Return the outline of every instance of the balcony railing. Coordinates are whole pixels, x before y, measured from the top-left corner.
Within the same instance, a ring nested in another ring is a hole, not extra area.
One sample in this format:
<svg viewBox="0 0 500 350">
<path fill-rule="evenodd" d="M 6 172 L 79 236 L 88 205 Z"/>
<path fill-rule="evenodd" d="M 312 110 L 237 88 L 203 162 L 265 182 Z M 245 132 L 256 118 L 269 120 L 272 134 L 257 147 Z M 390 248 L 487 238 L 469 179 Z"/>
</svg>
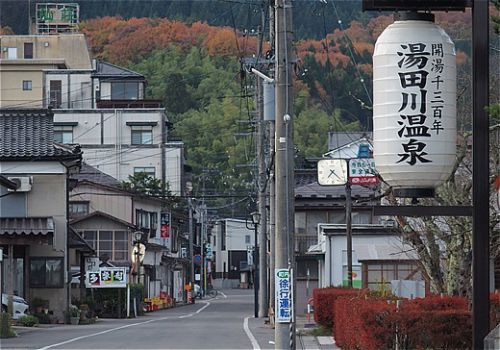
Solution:
<svg viewBox="0 0 500 350">
<path fill-rule="evenodd" d="M 317 236 L 295 236 L 295 246 L 294 244 L 295 253 L 303 254 L 306 253 L 310 246 L 314 245 L 318 243 L 318 239 Z"/>
<path fill-rule="evenodd" d="M 118 108 L 162 108 L 163 106 L 161 100 L 97 100 L 97 108 L 101 108 L 105 109 L 107 108 L 111 109 Z"/>
</svg>

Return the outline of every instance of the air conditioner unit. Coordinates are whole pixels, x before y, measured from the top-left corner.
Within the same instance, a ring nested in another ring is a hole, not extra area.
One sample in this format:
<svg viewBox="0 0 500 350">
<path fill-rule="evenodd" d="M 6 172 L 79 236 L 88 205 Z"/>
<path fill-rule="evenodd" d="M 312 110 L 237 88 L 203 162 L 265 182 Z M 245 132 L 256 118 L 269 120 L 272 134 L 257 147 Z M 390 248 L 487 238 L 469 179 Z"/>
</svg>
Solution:
<svg viewBox="0 0 500 350">
<path fill-rule="evenodd" d="M 30 176 L 24 176 L 22 177 L 8 177 L 8 181 L 9 180 L 17 184 L 18 184 L 18 188 L 15 190 L 10 190 L 10 189 L 7 191 L 16 192 L 27 192 L 31 190 L 32 186 L 32 177 Z"/>
</svg>

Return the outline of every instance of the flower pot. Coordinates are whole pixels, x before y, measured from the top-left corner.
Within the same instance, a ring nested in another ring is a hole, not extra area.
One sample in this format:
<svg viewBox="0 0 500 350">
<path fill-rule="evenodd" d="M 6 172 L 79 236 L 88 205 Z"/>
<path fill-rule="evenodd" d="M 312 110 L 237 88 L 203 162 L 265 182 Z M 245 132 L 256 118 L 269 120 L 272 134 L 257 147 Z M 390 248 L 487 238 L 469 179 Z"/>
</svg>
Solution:
<svg viewBox="0 0 500 350">
<path fill-rule="evenodd" d="M 78 317 L 70 317 L 70 321 L 71 325 L 78 325 L 80 320 L 80 319 L 79 315 Z"/>
</svg>

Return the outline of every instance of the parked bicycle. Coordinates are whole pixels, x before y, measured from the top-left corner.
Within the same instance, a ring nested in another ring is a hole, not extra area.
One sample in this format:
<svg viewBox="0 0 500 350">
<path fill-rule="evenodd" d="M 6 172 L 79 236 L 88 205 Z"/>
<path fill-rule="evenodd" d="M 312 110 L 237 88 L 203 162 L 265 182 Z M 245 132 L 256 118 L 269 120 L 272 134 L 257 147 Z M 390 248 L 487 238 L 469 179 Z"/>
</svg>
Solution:
<svg viewBox="0 0 500 350">
<path fill-rule="evenodd" d="M 214 285 L 208 285 L 207 287 L 207 291 L 206 295 L 213 298 L 217 296 L 218 292 L 213 286 Z"/>
</svg>

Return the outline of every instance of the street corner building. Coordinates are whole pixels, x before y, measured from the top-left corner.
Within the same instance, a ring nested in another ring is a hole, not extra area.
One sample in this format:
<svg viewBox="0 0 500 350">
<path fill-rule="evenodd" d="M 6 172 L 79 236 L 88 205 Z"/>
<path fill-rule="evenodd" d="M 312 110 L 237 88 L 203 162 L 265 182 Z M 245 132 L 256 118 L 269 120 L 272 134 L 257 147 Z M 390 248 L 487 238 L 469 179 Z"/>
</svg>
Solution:
<svg viewBox="0 0 500 350">
<path fill-rule="evenodd" d="M 3 250 L 2 275 L 2 292 L 23 297 L 29 301 L 38 298 L 46 300 L 55 320 L 63 321 L 63 312 L 68 307 L 69 301 L 68 248 L 70 241 L 68 237 L 68 206 L 69 174 L 79 171 L 82 156 L 79 147 L 59 144 L 53 141 L 53 113 L 49 110 L 16 110 L 0 109 L 0 246 Z"/>
</svg>

